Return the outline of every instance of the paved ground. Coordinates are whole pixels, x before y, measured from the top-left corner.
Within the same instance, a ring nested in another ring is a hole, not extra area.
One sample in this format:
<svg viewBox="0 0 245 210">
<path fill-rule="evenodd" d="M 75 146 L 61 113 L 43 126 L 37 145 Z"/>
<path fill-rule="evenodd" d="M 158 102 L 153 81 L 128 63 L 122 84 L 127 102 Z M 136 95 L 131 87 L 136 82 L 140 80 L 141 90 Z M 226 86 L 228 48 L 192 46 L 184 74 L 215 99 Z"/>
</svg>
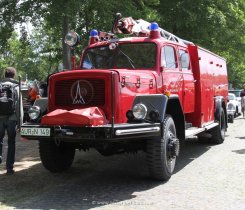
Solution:
<svg viewBox="0 0 245 210">
<path fill-rule="evenodd" d="M 169 181 L 165 183 L 153 181 L 149 179 L 147 169 L 145 163 L 145 153 L 120 155 L 116 155 L 111 157 L 104 157 L 92 150 L 87 153 L 81 152 L 77 152 L 75 161 L 72 167 L 67 173 L 59 174 L 52 174 L 45 170 L 40 162 L 38 154 L 37 142 L 18 141 L 17 145 L 16 166 L 16 174 L 12 176 L 6 176 L 4 173 L 4 165 L 0 165 L 0 209 L 54 209 L 58 210 L 73 209 L 118 209 L 131 210 L 135 209 L 144 210 L 166 210 L 218 210 L 245 210 L 245 120 L 240 117 L 235 119 L 234 124 L 229 124 L 229 127 L 224 144 L 220 145 L 201 144 L 193 140 L 188 141 L 182 146 L 175 173 Z"/>
</svg>

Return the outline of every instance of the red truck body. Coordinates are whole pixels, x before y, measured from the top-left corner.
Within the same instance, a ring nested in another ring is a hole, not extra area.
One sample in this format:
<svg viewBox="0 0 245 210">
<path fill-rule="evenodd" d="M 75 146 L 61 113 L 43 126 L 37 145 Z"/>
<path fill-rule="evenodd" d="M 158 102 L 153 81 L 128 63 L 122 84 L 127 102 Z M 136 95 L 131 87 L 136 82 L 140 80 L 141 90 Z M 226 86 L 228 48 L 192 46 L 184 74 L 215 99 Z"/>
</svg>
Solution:
<svg viewBox="0 0 245 210">
<path fill-rule="evenodd" d="M 191 120 L 196 127 L 201 127 L 206 123 L 214 120 L 215 105 L 214 101 L 214 97 L 219 96 L 223 96 L 227 103 L 228 88 L 228 84 L 226 63 L 225 59 L 219 56 L 218 56 L 211 52 L 197 46 L 189 46 L 189 50 L 191 57 L 191 62 L 193 70 L 193 74 L 195 82 L 195 97 L 193 105 L 196 111 L 192 114 L 186 116 L 186 118 Z"/>
<path fill-rule="evenodd" d="M 54 74 L 49 76 L 48 98 L 37 100 L 34 106 L 39 106 L 44 115 L 35 122 L 24 124 L 21 129 L 21 137 L 40 141 L 40 153 L 42 162 L 47 169 L 54 172 L 66 170 L 71 164 L 74 157 L 74 149 L 86 149 L 92 147 L 96 148 L 102 155 L 110 155 L 124 151 L 133 151 L 142 150 L 147 152 L 149 170 L 153 178 L 164 180 L 169 179 L 174 169 L 176 158 L 179 152 L 179 141 L 194 135 L 202 137 L 208 134 L 214 143 L 222 143 L 224 139 L 224 133 L 227 127 L 227 119 L 226 108 L 228 88 L 226 61 L 221 57 L 190 42 L 184 41 L 165 31 L 157 29 L 153 29 L 147 34 L 117 39 L 111 39 L 94 36 L 90 38 L 89 46 L 84 49 L 79 66 L 74 69 Z M 69 164 L 64 166 L 64 163 L 54 165 L 60 144 L 72 145 L 72 149 L 67 149 Z M 55 157 L 47 153 L 47 147 L 49 151 L 55 152 Z M 47 162 L 53 159 L 54 163 Z"/>
<path fill-rule="evenodd" d="M 126 113 L 131 107 L 134 99 L 137 94 L 164 94 L 167 90 L 172 94 L 176 94 L 179 96 L 185 116 L 187 121 L 192 123 L 196 127 L 202 127 L 207 123 L 214 121 L 214 113 L 215 109 L 214 96 L 223 96 L 225 100 L 227 99 L 228 87 L 226 63 L 224 59 L 206 50 L 195 45 L 190 45 L 186 47 L 181 46 L 181 48 L 186 50 L 190 53 L 191 65 L 190 69 L 182 69 L 178 66 L 175 68 L 161 69 L 159 61 L 153 69 L 137 70 L 119 69 L 101 70 L 85 70 L 65 71 L 59 74 L 56 74 L 50 77 L 50 83 L 55 84 L 60 81 L 56 86 L 50 86 L 49 92 L 55 97 L 50 97 L 49 104 L 49 112 L 54 111 L 56 108 L 70 110 L 80 108 L 86 108 L 92 105 L 88 104 L 83 105 L 79 104 L 71 105 L 72 98 L 70 93 L 72 84 L 63 85 L 62 81 L 85 79 L 93 80 L 93 83 L 96 79 L 106 81 L 102 89 L 97 85 L 98 90 L 95 90 L 98 95 L 104 96 L 102 105 L 98 105 L 106 114 L 111 122 L 111 95 L 110 88 L 104 88 L 111 86 L 111 72 L 114 72 L 114 79 L 118 85 L 113 85 L 116 96 L 114 100 L 115 106 L 115 123 L 127 123 Z M 146 42 L 145 38 L 127 38 L 128 42 L 132 42 L 132 40 L 139 42 Z M 104 46 L 105 43 L 101 42 L 88 47 L 93 47 Z M 164 39 L 159 46 L 160 49 L 166 42 Z M 157 56 L 157 60 L 160 56 L 160 50 Z M 157 44 L 160 40 L 154 40 Z M 176 51 L 178 48 L 175 43 Z M 96 106 L 96 103 L 91 106 Z"/>
</svg>

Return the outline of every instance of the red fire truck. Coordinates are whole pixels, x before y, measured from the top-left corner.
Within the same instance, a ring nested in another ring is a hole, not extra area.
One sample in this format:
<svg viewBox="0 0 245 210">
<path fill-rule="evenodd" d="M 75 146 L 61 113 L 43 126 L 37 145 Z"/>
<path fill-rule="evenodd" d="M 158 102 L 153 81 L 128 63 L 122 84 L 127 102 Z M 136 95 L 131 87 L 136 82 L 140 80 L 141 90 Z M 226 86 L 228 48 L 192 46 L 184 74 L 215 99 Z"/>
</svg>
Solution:
<svg viewBox="0 0 245 210">
<path fill-rule="evenodd" d="M 228 91 L 227 72 L 225 59 L 188 41 L 182 39 L 158 27 L 157 23 L 149 23 L 143 20 L 135 20 L 131 18 L 123 18 L 118 14 L 115 19 L 111 33 L 99 32 L 93 29 L 90 33 L 89 44 L 82 53 L 79 65 L 76 65 L 75 55 L 74 51 L 80 40 L 80 36 L 73 32 L 68 33 L 65 41 L 70 46 L 73 53 L 73 70 L 68 70 L 50 75 L 48 79 L 48 97 L 36 100 L 33 107 L 28 111 L 31 121 L 22 125 L 21 130 L 22 138 L 39 141 L 40 158 L 45 168 L 52 172 L 61 172 L 67 170 L 72 164 L 77 149 L 86 151 L 90 148 L 94 148 L 103 155 L 109 156 L 118 153 L 143 151 L 147 153 L 147 163 L 151 177 L 158 180 L 168 180 L 173 173 L 180 148 L 180 142 L 191 136 L 196 136 L 200 139 L 207 138 L 217 145 L 224 141 L 227 124 L 226 106 Z"/>
</svg>

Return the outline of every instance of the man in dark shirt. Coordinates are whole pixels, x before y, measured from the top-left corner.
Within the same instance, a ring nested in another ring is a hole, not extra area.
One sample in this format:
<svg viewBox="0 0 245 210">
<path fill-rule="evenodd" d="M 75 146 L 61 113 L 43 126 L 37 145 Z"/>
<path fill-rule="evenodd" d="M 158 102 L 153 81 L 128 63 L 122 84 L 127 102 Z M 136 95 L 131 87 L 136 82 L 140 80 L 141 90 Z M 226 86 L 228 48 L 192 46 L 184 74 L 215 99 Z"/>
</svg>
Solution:
<svg viewBox="0 0 245 210">
<path fill-rule="evenodd" d="M 1 80 L 1 84 L 5 84 L 9 85 L 14 84 L 12 85 L 17 84 L 15 88 L 17 95 L 18 100 L 16 100 L 15 108 L 16 110 L 14 113 L 6 115 L 4 114 L 0 114 L 0 164 L 2 163 L 3 141 L 5 135 L 5 131 L 7 131 L 8 139 L 8 146 L 6 162 L 6 166 L 7 174 L 12 174 L 14 173 L 15 151 L 15 142 L 17 125 L 18 125 L 18 129 L 22 123 L 23 115 L 23 108 L 21 96 L 19 89 L 18 82 L 14 79 L 16 75 L 16 69 L 12 67 L 7 67 L 5 70 L 5 78 Z"/>
<path fill-rule="evenodd" d="M 245 83 L 243 86 L 244 88 L 241 92 L 240 94 L 241 100 L 241 105 L 242 109 L 243 119 L 245 116 Z"/>
<path fill-rule="evenodd" d="M 245 96 L 245 84 L 243 85 L 244 89 L 241 91 L 240 96 L 241 97 Z"/>
</svg>

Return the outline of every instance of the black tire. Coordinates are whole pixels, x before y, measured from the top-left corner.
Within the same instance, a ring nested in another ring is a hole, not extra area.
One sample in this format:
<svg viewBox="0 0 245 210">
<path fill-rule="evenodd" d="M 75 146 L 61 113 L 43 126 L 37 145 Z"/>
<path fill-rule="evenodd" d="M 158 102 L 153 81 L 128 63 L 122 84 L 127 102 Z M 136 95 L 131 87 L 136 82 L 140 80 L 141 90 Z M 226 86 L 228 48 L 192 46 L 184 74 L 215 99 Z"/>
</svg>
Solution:
<svg viewBox="0 0 245 210">
<path fill-rule="evenodd" d="M 236 118 L 238 115 L 238 109 L 237 106 L 234 114 L 234 118 Z"/>
<path fill-rule="evenodd" d="M 67 143 L 62 142 L 61 141 L 59 145 L 56 145 L 54 141 L 39 141 L 39 150 L 40 156 L 42 163 L 47 170 L 54 173 L 62 172 L 68 170 L 72 164 L 75 154 L 75 148 L 71 145 Z"/>
<path fill-rule="evenodd" d="M 179 151 L 179 142 L 177 138 L 176 137 L 176 130 L 174 122 L 171 116 L 167 115 L 166 115 L 164 120 L 162 129 L 163 133 L 163 137 L 158 137 L 147 141 L 147 145 L 146 149 L 147 155 L 147 161 L 150 174 L 151 177 L 157 180 L 165 181 L 169 180 L 174 171 L 176 160 L 176 156 L 178 155 Z M 173 143 L 173 139 L 177 140 L 177 144 L 176 145 L 175 150 L 177 150 L 175 155 L 172 154 L 173 150 L 170 151 L 170 143 Z"/>
<path fill-rule="evenodd" d="M 218 116 L 218 119 L 215 119 L 218 121 L 219 125 L 214 128 L 210 130 L 210 132 L 212 136 L 211 141 L 216 144 L 220 144 L 224 142 L 225 136 L 226 126 L 225 113 L 223 108 L 220 108 Z"/>
<path fill-rule="evenodd" d="M 234 118 L 238 117 L 240 114 L 237 106 L 236 105 L 236 110 L 234 116 Z"/>
<path fill-rule="evenodd" d="M 233 123 L 234 123 L 234 115 L 230 115 L 229 117 L 228 115 L 228 122 Z"/>
</svg>

